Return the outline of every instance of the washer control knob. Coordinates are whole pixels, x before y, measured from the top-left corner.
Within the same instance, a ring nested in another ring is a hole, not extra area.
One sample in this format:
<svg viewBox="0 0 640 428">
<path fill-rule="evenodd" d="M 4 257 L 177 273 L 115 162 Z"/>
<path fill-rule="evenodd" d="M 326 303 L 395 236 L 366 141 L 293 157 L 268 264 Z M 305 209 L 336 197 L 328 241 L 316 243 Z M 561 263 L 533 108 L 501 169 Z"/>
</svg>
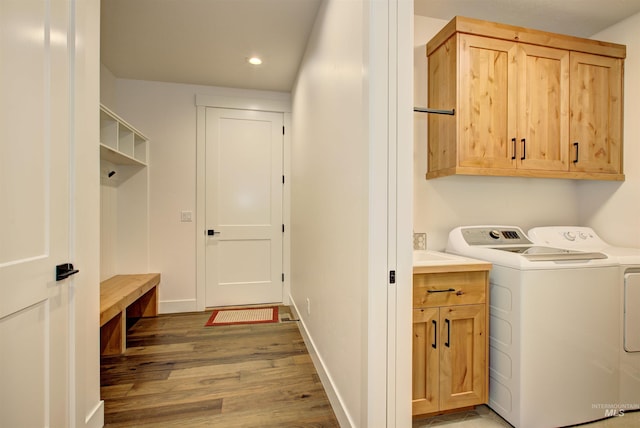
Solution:
<svg viewBox="0 0 640 428">
<path fill-rule="evenodd" d="M 489 236 L 494 239 L 498 239 L 500 238 L 500 234 L 498 230 L 492 230 L 489 232 Z"/>
<path fill-rule="evenodd" d="M 569 231 L 564 233 L 565 238 L 570 241 L 575 241 L 576 237 L 575 233 Z"/>
<path fill-rule="evenodd" d="M 579 232 L 578 236 L 579 236 L 580 239 L 585 240 L 589 237 L 588 236 L 587 234 L 583 232 Z"/>
</svg>

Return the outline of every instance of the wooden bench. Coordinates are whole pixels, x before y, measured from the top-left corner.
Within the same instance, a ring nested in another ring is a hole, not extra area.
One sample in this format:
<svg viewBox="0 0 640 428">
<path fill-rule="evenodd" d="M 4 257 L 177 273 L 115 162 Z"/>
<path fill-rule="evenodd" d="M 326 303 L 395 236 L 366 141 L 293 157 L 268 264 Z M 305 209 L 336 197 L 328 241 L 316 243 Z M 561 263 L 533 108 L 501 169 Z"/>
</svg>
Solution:
<svg viewBox="0 0 640 428">
<path fill-rule="evenodd" d="M 100 347 L 101 355 L 115 355 L 124 353 L 126 346 L 127 317 L 149 317 L 156 316 L 158 312 L 158 305 L 157 290 L 160 280 L 160 273 L 151 273 L 149 274 L 117 275 L 100 283 Z"/>
</svg>

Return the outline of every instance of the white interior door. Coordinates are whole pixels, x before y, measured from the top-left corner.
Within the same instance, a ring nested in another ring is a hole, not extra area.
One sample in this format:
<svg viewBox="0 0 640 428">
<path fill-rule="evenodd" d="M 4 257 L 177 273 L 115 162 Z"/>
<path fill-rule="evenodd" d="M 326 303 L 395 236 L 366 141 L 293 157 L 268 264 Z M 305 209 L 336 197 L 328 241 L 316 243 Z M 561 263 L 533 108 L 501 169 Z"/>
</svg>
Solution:
<svg viewBox="0 0 640 428">
<path fill-rule="evenodd" d="M 206 108 L 206 192 L 205 214 L 206 220 L 205 257 L 206 307 L 282 302 L 282 256 L 283 228 L 282 224 L 283 148 L 283 114 L 259 111 Z"/>
<path fill-rule="evenodd" d="M 69 0 L 1 0 L 0 5 L 0 162 L 0 333 L 0 427 L 69 427 L 69 339 L 73 327 L 69 323 L 69 305 L 73 298 L 68 288 L 70 280 L 56 281 L 55 266 L 67 262 L 69 251 L 69 68 L 67 45 Z"/>
</svg>

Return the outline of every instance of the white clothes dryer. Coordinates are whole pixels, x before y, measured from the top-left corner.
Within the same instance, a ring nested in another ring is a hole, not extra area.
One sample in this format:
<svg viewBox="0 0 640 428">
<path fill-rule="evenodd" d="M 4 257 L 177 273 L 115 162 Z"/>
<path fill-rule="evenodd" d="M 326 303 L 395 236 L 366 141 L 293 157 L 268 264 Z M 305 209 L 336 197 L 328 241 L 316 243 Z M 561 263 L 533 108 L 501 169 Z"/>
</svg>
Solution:
<svg viewBox="0 0 640 428">
<path fill-rule="evenodd" d="M 599 237 L 592 228 L 575 226 L 550 226 L 533 228 L 529 232 L 529 236 L 532 241 L 542 245 L 552 245 L 568 249 L 602 252 L 618 262 L 620 266 L 617 282 L 621 291 L 621 299 L 619 308 L 620 316 L 620 325 L 621 345 L 619 349 L 620 363 L 620 394 L 619 401 L 614 404 L 622 411 L 640 409 L 640 248 L 615 247 L 609 244 Z"/>
<path fill-rule="evenodd" d="M 559 427 L 583 423 L 603 418 L 603 411 L 598 404 L 617 400 L 619 388 L 618 357 L 619 338 L 617 334 L 619 294 L 616 284 L 618 264 L 601 252 L 585 252 L 535 245 L 520 228 L 513 226 L 470 226 L 456 228 L 450 232 L 446 252 L 488 261 L 494 264 L 490 274 L 490 361 L 489 406 L 515 427 L 532 428 Z"/>
</svg>

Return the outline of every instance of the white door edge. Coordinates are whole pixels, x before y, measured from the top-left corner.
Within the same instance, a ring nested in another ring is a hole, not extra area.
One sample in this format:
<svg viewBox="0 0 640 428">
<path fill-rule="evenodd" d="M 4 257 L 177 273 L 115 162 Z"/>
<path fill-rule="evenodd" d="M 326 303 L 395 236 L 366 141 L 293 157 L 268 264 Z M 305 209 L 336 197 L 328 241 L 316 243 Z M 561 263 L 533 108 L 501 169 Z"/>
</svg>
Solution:
<svg viewBox="0 0 640 428">
<path fill-rule="evenodd" d="M 413 58 L 413 3 L 396 0 L 370 3 L 370 26 L 369 30 L 370 64 L 369 98 L 379 102 L 370 106 L 369 126 L 371 154 L 370 175 L 370 198 L 370 231 L 369 288 L 368 351 L 367 423 L 388 427 L 403 427 L 411 425 L 411 349 L 411 311 L 412 279 L 412 258 L 413 144 L 412 82 Z M 389 283 L 390 270 L 395 271 L 395 284 Z M 379 186 L 388 186 L 385 201 Z M 387 230 L 385 238 L 381 237 L 380 230 Z M 388 46 L 385 53 L 379 46 Z M 384 318 L 381 323 L 376 317 Z"/>
<path fill-rule="evenodd" d="M 396 180 L 396 259 L 397 279 L 395 305 L 395 367 L 389 369 L 395 369 L 394 420 L 389 426 L 402 427 L 411 425 L 412 349 L 412 312 L 406 309 L 412 306 L 413 250 L 413 128 L 413 37 L 414 30 L 413 21 L 414 13 L 413 2 L 396 1 L 392 2 L 398 10 L 391 24 L 397 34 L 396 45 L 391 45 L 394 52 L 394 60 L 393 67 L 398 71 L 395 80 L 389 83 L 395 88 L 396 138 L 397 161 Z"/>
</svg>

